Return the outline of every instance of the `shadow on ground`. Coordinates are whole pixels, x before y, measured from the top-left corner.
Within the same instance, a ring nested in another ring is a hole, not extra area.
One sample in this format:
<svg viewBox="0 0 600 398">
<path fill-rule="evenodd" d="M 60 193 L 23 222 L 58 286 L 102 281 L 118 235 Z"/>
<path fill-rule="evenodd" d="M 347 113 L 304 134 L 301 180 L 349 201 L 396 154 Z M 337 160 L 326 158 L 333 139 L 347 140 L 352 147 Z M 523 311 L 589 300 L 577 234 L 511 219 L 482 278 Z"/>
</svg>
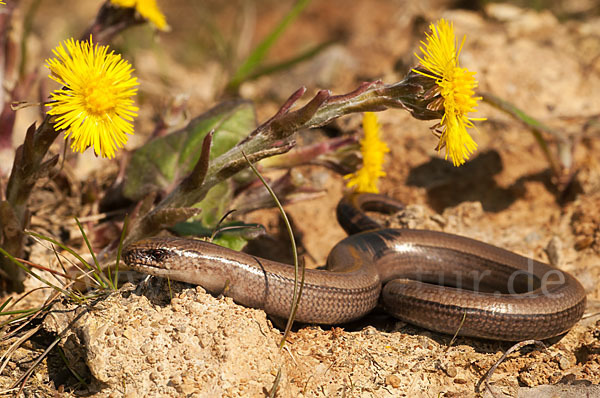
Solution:
<svg viewBox="0 0 600 398">
<path fill-rule="evenodd" d="M 453 207 L 463 202 L 474 201 L 479 201 L 485 211 L 497 213 L 507 209 L 517 200 L 526 194 L 525 183 L 535 181 L 543 183 L 547 190 L 556 196 L 557 201 L 563 201 L 564 197 L 556 188 L 549 169 L 520 177 L 507 187 L 503 187 L 497 184 L 495 177 L 505 168 L 498 152 L 492 150 L 482 153 L 460 167 L 455 167 L 448 161 L 438 158 L 433 158 L 427 162 L 412 169 L 409 174 L 406 181 L 406 185 L 426 188 L 428 205 L 436 211 L 441 213 L 446 207 Z"/>
</svg>

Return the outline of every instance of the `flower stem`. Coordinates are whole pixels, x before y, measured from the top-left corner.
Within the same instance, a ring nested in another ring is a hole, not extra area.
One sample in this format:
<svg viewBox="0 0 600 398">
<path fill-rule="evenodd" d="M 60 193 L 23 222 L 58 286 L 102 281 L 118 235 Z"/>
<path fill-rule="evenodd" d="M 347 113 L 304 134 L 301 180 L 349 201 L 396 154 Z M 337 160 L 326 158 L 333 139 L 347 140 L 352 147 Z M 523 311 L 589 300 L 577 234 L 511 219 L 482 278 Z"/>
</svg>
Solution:
<svg viewBox="0 0 600 398">
<path fill-rule="evenodd" d="M 52 144 L 60 132 L 55 130 L 52 123 L 53 117 L 47 116 L 37 129 L 32 125 L 27 131 L 24 143 L 16 151 L 12 171 L 6 189 L 6 200 L 0 202 L 0 225 L 4 250 L 16 257 L 22 257 L 22 251 L 25 236 L 23 232 L 29 223 L 30 215 L 27 207 L 27 203 L 36 181 L 49 173 L 58 160 L 58 154 L 44 162 L 44 158 Z M 11 288 L 16 291 L 23 291 L 24 272 L 5 256 L 0 256 L 0 267 L 7 275 L 11 284 Z"/>
<path fill-rule="evenodd" d="M 362 83 L 356 90 L 346 94 L 334 96 L 327 90 L 320 91 L 302 107 L 292 111 L 293 107 L 305 92 L 305 88 L 298 89 L 280 108 L 275 115 L 259 126 L 235 146 L 225 153 L 211 160 L 208 165 L 202 165 L 204 181 L 192 187 L 184 179 L 151 211 L 133 221 L 130 231 L 123 244 L 125 246 L 135 241 L 158 233 L 161 228 L 182 220 L 185 214 L 181 213 L 203 199 L 212 187 L 248 167 L 248 161 L 253 163 L 262 159 L 287 152 L 295 146 L 295 133 L 300 130 L 318 127 L 347 114 L 369 111 L 381 111 L 391 108 L 399 108 L 407 110 L 416 118 L 421 120 L 442 119 L 443 111 L 429 109 L 428 105 L 435 99 L 427 95 L 435 84 L 433 80 L 411 71 L 403 81 L 388 85 L 378 81 Z M 153 220 L 160 215 L 160 224 Z"/>
</svg>

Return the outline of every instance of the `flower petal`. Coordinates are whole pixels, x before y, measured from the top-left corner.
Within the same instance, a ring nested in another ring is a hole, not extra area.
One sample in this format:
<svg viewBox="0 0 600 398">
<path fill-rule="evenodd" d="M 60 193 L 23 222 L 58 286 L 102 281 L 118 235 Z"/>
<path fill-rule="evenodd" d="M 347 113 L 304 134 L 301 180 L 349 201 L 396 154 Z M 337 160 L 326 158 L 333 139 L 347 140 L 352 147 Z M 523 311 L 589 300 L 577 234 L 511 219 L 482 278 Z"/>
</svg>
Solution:
<svg viewBox="0 0 600 398">
<path fill-rule="evenodd" d="M 53 52 L 56 57 L 46 61 L 51 74 L 48 76 L 63 86 L 50 94 L 53 101 L 46 105 L 52 108 L 47 113 L 57 116 L 54 128 L 65 130 L 65 138 L 72 138 L 71 148 L 75 151 L 83 152 L 92 145 L 96 154 L 108 158 L 113 158 L 117 149 L 123 147 L 127 141 L 127 135 L 133 134 L 132 122 L 137 115 L 138 108 L 134 104 L 133 97 L 137 94 L 138 79 L 132 76 L 133 69 L 129 63 L 113 52 L 108 53 L 108 46 L 93 45 L 90 41 L 77 41 L 70 39 L 59 45 Z"/>
</svg>

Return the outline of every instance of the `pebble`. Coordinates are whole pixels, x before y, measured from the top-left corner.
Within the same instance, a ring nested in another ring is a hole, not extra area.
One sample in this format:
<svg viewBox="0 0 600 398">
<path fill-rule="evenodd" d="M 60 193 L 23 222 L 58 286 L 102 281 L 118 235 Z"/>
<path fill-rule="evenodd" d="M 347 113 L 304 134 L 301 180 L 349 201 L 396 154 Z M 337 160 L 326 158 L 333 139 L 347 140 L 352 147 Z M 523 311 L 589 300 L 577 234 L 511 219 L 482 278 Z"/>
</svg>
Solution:
<svg viewBox="0 0 600 398">
<path fill-rule="evenodd" d="M 452 366 L 454 365 L 449 365 L 444 368 L 445 373 L 448 375 L 448 376 L 453 378 L 456 377 L 457 373 L 456 367 Z"/>
<path fill-rule="evenodd" d="M 559 359 L 559 366 L 562 370 L 566 370 L 570 368 L 572 365 L 571 366 L 571 361 L 569 361 L 569 359 L 563 356 Z"/>
<path fill-rule="evenodd" d="M 563 257 L 562 255 L 563 251 L 563 247 L 561 239 L 557 236 L 554 236 L 549 242 L 545 249 L 545 251 L 548 257 L 550 264 L 556 267 L 560 267 L 563 263 Z"/>
<path fill-rule="evenodd" d="M 391 374 L 393 375 L 390 375 L 386 376 L 386 385 L 388 385 L 394 388 L 397 388 L 401 386 L 401 380 L 398 376 Z"/>
</svg>

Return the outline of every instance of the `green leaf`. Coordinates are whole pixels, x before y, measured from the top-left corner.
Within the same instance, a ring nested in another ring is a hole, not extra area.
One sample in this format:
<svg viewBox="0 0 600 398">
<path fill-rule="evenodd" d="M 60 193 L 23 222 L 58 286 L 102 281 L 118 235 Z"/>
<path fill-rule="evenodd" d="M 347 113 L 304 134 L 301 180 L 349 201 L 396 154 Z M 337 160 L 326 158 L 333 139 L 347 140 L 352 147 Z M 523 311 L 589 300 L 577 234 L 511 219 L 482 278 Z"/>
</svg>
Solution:
<svg viewBox="0 0 600 398">
<path fill-rule="evenodd" d="M 214 239 L 212 243 L 238 251 L 242 250 L 246 246 L 248 241 L 243 237 L 239 235 L 231 234 L 222 234 Z"/>
<path fill-rule="evenodd" d="M 205 225 L 212 228 L 217 224 L 222 215 L 226 213 L 233 197 L 233 186 L 232 181 L 228 179 L 214 186 L 207 194 L 203 200 L 195 205 L 203 210 L 200 214 L 194 217 L 193 220 L 200 221 Z"/>
<path fill-rule="evenodd" d="M 207 133 L 214 129 L 213 143 L 210 155 L 212 159 L 226 152 L 249 134 L 256 127 L 256 122 L 254 108 L 251 103 L 244 101 L 233 101 L 221 104 L 194 119 L 183 129 L 162 137 L 158 137 L 135 151 L 127 168 L 123 192 L 126 197 L 135 201 L 139 200 L 150 192 L 156 191 L 167 190 L 192 171 L 201 154 L 202 142 Z"/>
<path fill-rule="evenodd" d="M 231 222 L 221 226 L 221 228 L 227 228 L 227 230 L 219 233 L 213 240 L 213 243 L 238 251 L 242 250 L 246 245 L 248 241 L 260 235 L 264 234 L 264 227 L 257 224 L 247 224 L 239 222 Z M 178 235 L 182 236 L 211 237 L 213 229 L 205 226 L 202 222 L 196 221 L 182 222 L 169 229 Z"/>
</svg>

